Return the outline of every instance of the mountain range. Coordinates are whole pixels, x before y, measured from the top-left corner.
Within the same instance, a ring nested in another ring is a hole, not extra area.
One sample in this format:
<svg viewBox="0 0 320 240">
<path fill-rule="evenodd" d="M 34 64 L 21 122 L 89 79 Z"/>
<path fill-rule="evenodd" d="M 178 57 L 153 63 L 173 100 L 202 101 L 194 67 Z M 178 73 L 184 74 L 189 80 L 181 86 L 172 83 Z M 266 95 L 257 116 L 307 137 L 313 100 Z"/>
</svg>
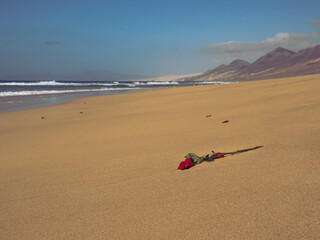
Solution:
<svg viewBox="0 0 320 240">
<path fill-rule="evenodd" d="M 202 74 L 185 80 L 204 81 L 239 81 L 258 80 L 274 78 L 289 77 L 320 73 L 320 44 L 315 46 L 295 52 L 284 48 L 279 47 L 256 60 L 252 63 L 239 59 L 233 61 L 227 65 L 223 64 L 211 70 L 209 70 Z"/>
</svg>

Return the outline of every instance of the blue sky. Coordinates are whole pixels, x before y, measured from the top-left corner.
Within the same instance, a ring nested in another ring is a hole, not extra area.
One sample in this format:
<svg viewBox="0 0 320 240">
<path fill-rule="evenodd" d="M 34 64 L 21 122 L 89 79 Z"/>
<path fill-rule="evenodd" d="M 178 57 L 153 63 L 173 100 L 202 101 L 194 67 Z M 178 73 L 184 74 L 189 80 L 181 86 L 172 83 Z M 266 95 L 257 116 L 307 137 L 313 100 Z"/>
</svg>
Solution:
<svg viewBox="0 0 320 240">
<path fill-rule="evenodd" d="M 30 1 L 2 0 L 0 11 L 0 76 L 11 74 L 42 74 L 46 73 L 61 74 L 66 72 L 75 74 L 91 70 L 103 70 L 152 76 L 203 72 L 222 63 L 229 63 L 232 59 L 240 58 L 252 61 L 261 55 L 279 46 L 286 47 L 292 50 L 298 50 L 320 43 L 320 0 L 243 1 L 165 0 L 153 0 L 83 1 L 67 0 L 63 1 L 55 0 Z"/>
</svg>

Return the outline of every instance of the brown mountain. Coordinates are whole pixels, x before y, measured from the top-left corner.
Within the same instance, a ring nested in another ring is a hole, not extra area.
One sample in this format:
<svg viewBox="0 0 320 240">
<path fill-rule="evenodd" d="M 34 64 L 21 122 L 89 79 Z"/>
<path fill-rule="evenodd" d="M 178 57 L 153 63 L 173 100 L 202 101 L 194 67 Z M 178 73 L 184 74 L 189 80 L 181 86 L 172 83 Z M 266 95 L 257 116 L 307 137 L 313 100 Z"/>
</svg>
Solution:
<svg viewBox="0 0 320 240">
<path fill-rule="evenodd" d="M 295 55 L 295 52 L 279 47 L 265 55 L 261 57 L 250 65 L 249 70 L 249 72 L 254 73 L 266 70 L 266 69 L 283 67 L 288 65 L 288 62 L 290 58 L 294 55 Z"/>
<path fill-rule="evenodd" d="M 223 64 L 214 69 L 206 71 L 205 73 L 196 77 L 187 79 L 187 80 L 204 81 L 236 81 L 257 80 L 281 77 L 287 77 L 311 74 L 316 74 L 320 73 L 320 45 L 319 45 L 296 52 L 283 48 L 278 48 L 257 59 L 255 62 L 251 63 L 239 59 L 235 60 L 228 65 Z"/>
</svg>

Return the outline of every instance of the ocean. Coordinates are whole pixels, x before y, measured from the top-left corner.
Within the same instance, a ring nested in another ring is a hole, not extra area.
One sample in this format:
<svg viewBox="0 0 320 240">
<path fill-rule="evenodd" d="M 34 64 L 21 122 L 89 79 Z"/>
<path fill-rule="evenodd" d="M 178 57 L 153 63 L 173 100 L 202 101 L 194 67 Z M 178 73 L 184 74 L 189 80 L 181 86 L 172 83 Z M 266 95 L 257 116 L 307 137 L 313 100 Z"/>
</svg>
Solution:
<svg viewBox="0 0 320 240">
<path fill-rule="evenodd" d="M 168 82 L 164 81 L 54 81 L 56 80 L 48 81 L 12 81 L 0 80 L 0 112 L 5 112 L 21 110 L 58 104 L 69 101 L 76 98 L 107 95 L 127 93 L 132 92 L 159 88 L 200 85 L 217 84 L 226 84 L 232 82 L 198 82 L 176 81 L 172 81 Z"/>
</svg>

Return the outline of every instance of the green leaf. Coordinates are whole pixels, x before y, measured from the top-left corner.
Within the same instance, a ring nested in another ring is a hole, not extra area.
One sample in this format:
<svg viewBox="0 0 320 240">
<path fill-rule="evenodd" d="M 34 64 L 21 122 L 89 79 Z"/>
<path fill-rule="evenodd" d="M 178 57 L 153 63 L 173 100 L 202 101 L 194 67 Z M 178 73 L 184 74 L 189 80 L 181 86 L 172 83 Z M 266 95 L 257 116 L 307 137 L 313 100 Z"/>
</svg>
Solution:
<svg viewBox="0 0 320 240">
<path fill-rule="evenodd" d="M 185 158 L 191 158 L 195 164 L 199 164 L 203 162 L 204 160 L 208 158 L 209 155 L 202 156 L 200 157 L 197 155 L 193 153 L 190 153 L 186 155 Z"/>
</svg>

